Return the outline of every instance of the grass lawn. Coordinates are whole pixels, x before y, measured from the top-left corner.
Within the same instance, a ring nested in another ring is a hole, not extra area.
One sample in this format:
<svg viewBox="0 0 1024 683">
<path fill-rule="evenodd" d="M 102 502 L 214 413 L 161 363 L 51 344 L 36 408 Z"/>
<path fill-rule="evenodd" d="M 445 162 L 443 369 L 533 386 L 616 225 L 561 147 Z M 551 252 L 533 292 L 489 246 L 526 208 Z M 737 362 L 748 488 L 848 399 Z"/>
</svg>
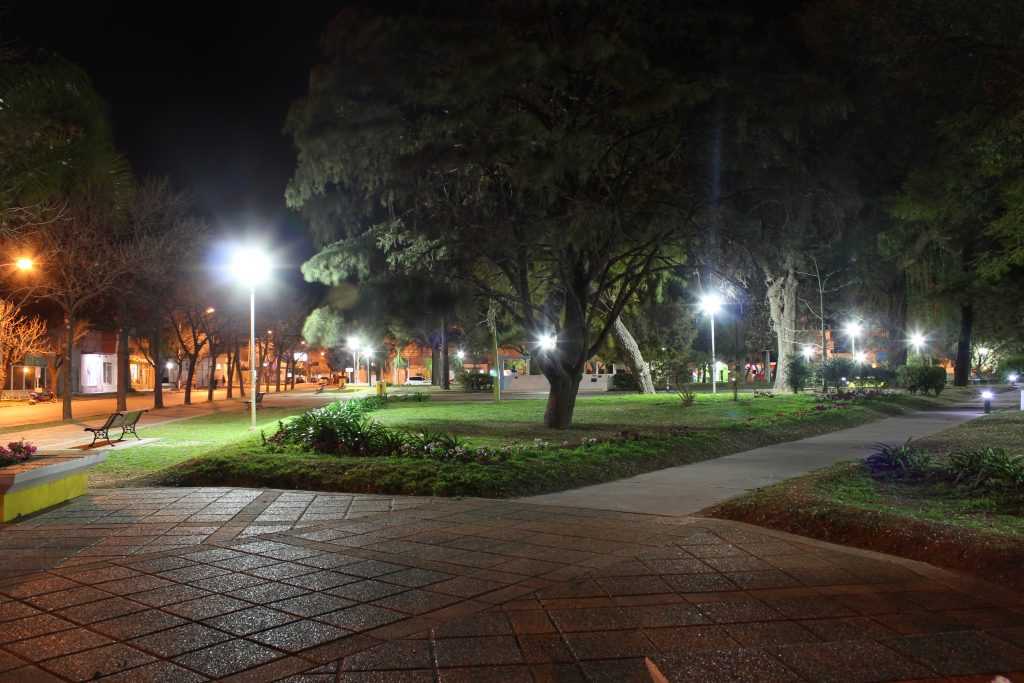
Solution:
<svg viewBox="0 0 1024 683">
<path fill-rule="evenodd" d="M 144 439 L 156 438 L 159 440 L 133 447 L 130 440 L 125 442 L 126 447 L 116 447 L 110 450 L 107 460 L 90 471 L 90 485 L 96 487 L 121 485 L 166 469 L 183 462 L 215 453 L 229 452 L 233 449 L 247 451 L 259 446 L 260 438 L 248 430 L 250 417 L 247 412 L 213 413 L 212 414 L 160 424 L 152 427 L 140 426 L 139 432 Z M 269 433 L 275 430 L 279 420 L 303 412 L 303 409 L 266 407 L 258 411 L 258 427 Z"/>
<path fill-rule="evenodd" d="M 1024 492 L 1007 489 L 971 489 L 938 477 L 910 480 L 875 477 L 861 463 L 845 463 L 728 501 L 710 510 L 707 514 L 758 524 L 827 540 L 901 555 L 964 571 L 1024 588 L 1019 568 L 1024 565 Z M 1024 453 L 1024 412 L 1005 411 L 980 418 L 913 443 L 916 448 L 930 452 L 940 465 L 948 454 L 959 449 L 1004 448 L 1011 453 Z"/>
<path fill-rule="evenodd" d="M 154 483 L 195 486 L 208 485 L 263 486 L 361 492 L 428 495 L 519 496 L 559 490 L 626 477 L 661 468 L 700 461 L 764 445 L 832 431 L 931 404 L 925 400 L 902 396 L 861 402 L 842 408 L 819 411 L 812 396 L 779 396 L 771 399 L 743 396 L 734 403 L 730 395 L 700 396 L 695 405 L 684 409 L 676 396 L 613 395 L 579 398 L 573 429 L 564 431 L 548 430 L 540 426 L 545 400 L 526 399 L 501 402 L 394 402 L 370 417 L 398 430 L 448 432 L 466 438 L 472 446 L 526 445 L 525 449 L 497 462 L 457 462 L 405 457 L 339 457 L 306 452 L 271 452 L 253 438 L 246 444 L 235 443 L 219 451 L 213 449 L 156 477 Z M 545 448 L 532 447 L 537 438 L 549 443 Z"/>
</svg>

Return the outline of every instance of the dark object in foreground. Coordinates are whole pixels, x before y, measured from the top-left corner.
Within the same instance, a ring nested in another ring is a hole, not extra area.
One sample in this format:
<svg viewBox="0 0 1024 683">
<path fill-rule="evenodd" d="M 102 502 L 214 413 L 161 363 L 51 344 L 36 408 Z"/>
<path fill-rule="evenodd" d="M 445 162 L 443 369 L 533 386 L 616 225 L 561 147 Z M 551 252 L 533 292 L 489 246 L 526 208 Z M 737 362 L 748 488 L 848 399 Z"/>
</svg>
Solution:
<svg viewBox="0 0 1024 683">
<path fill-rule="evenodd" d="M 261 405 L 264 397 L 264 393 L 257 393 L 256 396 L 255 401 L 257 405 Z M 251 402 L 252 401 L 246 400 L 242 402 L 247 406 L 250 406 Z"/>
<path fill-rule="evenodd" d="M 56 402 L 57 397 L 55 393 L 46 389 L 40 389 L 40 390 L 29 392 L 29 405 L 34 405 L 41 402 Z"/>
<path fill-rule="evenodd" d="M 103 424 L 98 427 L 85 427 L 84 431 L 93 432 L 93 440 L 89 446 L 90 448 L 96 444 L 97 440 L 102 439 L 112 443 L 109 434 L 109 430 L 120 427 L 123 431 L 117 440 L 119 442 L 123 440 L 127 434 L 135 435 L 137 439 L 141 439 L 137 433 L 136 428 L 137 424 L 145 410 L 139 410 L 137 411 L 131 411 L 117 412 L 110 414 Z"/>
</svg>

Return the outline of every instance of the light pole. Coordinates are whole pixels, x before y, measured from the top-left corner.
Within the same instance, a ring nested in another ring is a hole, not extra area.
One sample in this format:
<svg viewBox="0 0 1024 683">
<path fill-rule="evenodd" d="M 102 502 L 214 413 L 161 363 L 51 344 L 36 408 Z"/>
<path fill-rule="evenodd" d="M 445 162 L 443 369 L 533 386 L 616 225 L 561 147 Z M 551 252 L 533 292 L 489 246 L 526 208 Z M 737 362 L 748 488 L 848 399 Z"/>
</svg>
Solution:
<svg viewBox="0 0 1024 683">
<path fill-rule="evenodd" d="M 862 333 L 862 326 L 859 322 L 851 321 L 846 324 L 845 329 L 846 334 L 851 338 L 851 355 L 856 359 L 856 338 Z"/>
<path fill-rule="evenodd" d="M 256 286 L 266 280 L 269 275 L 271 264 L 269 258 L 265 252 L 257 247 L 250 246 L 237 249 L 232 258 L 231 267 L 232 273 L 240 283 L 249 287 L 250 293 L 250 326 L 249 353 L 251 401 L 250 402 L 251 428 L 255 430 L 256 424 L 258 373 L 256 361 L 255 320 L 255 298 Z"/>
<path fill-rule="evenodd" d="M 715 314 L 720 311 L 722 304 L 722 299 L 720 295 L 716 293 L 710 293 L 703 296 L 700 301 L 700 305 L 701 311 L 708 315 L 710 322 L 711 358 L 712 391 L 713 395 L 717 393 L 717 374 L 715 344 Z"/>
</svg>

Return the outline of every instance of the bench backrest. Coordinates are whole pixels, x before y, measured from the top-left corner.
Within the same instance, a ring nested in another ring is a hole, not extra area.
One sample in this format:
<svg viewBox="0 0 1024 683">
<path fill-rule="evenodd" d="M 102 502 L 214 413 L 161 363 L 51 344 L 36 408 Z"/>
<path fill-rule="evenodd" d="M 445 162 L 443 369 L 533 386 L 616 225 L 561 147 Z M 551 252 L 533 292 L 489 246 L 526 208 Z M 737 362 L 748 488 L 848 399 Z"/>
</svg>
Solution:
<svg viewBox="0 0 1024 683">
<path fill-rule="evenodd" d="M 140 410 L 138 411 L 127 411 L 122 413 L 123 417 L 123 421 L 121 424 L 125 426 L 132 426 L 136 424 L 139 420 L 141 416 L 145 411 Z"/>
<path fill-rule="evenodd" d="M 109 429 L 114 427 L 118 427 L 122 425 L 124 416 L 120 413 L 111 413 L 108 417 L 101 429 Z"/>
</svg>

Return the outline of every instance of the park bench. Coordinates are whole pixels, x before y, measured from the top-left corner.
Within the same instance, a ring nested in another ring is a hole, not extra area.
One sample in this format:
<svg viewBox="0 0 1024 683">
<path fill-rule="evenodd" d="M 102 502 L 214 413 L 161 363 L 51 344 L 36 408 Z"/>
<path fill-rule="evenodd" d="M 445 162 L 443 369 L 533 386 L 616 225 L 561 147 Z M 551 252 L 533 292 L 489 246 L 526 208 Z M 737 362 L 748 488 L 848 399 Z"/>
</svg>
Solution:
<svg viewBox="0 0 1024 683">
<path fill-rule="evenodd" d="M 754 389 L 753 394 L 755 398 L 774 398 L 774 393 L 770 391 L 766 391 Z"/>
<path fill-rule="evenodd" d="M 84 431 L 93 433 L 93 440 L 89 447 L 94 446 L 97 440 L 104 439 L 113 445 L 113 441 L 110 437 L 109 431 L 120 427 L 122 431 L 117 441 L 122 441 L 127 434 L 135 435 L 137 439 L 141 439 L 137 433 L 136 426 L 145 410 L 117 412 L 110 414 L 103 424 L 97 427 L 85 427 Z"/>
<path fill-rule="evenodd" d="M 261 405 L 264 397 L 264 393 L 257 393 L 256 396 L 255 401 L 257 405 Z M 251 401 L 245 399 L 244 404 L 250 407 Z"/>
</svg>

